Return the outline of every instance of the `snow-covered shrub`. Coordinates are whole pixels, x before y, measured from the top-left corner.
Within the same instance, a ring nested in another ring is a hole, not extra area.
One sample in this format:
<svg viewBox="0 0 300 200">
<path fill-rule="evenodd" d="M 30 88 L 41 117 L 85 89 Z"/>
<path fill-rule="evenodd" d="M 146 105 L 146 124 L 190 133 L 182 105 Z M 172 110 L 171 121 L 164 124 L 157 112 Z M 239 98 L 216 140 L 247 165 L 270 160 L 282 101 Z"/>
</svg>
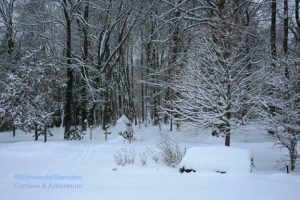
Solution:
<svg viewBox="0 0 300 200">
<path fill-rule="evenodd" d="M 122 132 L 119 132 L 119 136 L 120 134 L 124 139 L 129 141 L 130 144 L 133 138 L 133 133 L 132 128 L 130 132 L 130 130 Z"/>
<path fill-rule="evenodd" d="M 158 148 L 160 149 L 161 157 L 162 160 L 165 165 L 168 166 L 174 167 L 180 163 L 183 157 L 183 152 L 180 148 L 179 144 L 174 140 L 171 138 L 166 134 L 162 135 L 158 144 Z"/>
<path fill-rule="evenodd" d="M 134 149 L 130 149 L 128 150 L 125 148 L 121 148 L 121 149 L 117 151 L 114 155 L 114 159 L 116 164 L 121 166 L 125 166 L 127 164 L 134 164 L 136 153 L 135 155 L 135 151 Z"/>
<path fill-rule="evenodd" d="M 139 155 L 142 166 L 145 166 L 146 165 L 148 156 L 146 152 L 142 152 L 144 153 L 140 153 Z"/>
<path fill-rule="evenodd" d="M 69 135 L 68 133 L 69 137 L 70 135 L 69 140 L 79 140 L 83 139 L 83 135 L 78 128 L 71 128 L 69 131 Z"/>
<path fill-rule="evenodd" d="M 224 173 L 248 173 L 252 171 L 253 163 L 253 158 L 252 153 L 248 150 L 230 147 L 220 146 L 211 146 L 207 147 L 192 147 L 187 150 L 186 154 L 183 158 L 180 165 L 180 173 L 187 172 L 215 172 L 223 174 Z"/>
<path fill-rule="evenodd" d="M 133 139 L 133 132 L 132 125 L 129 119 L 124 115 L 122 115 L 117 121 L 115 126 L 114 129 L 120 131 L 118 132 L 125 140 L 129 141 L 130 144 Z"/>
<path fill-rule="evenodd" d="M 160 152 L 159 152 L 148 147 L 146 147 L 145 151 L 153 161 L 157 164 L 160 159 L 161 155 L 160 157 Z"/>
</svg>

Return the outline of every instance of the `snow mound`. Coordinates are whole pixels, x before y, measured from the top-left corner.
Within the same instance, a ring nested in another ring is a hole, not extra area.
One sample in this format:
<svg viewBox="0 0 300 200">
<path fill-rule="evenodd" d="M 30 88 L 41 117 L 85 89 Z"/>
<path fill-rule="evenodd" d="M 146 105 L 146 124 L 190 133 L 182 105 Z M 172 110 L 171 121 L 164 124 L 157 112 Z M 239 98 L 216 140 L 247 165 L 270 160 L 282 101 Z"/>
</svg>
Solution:
<svg viewBox="0 0 300 200">
<path fill-rule="evenodd" d="M 183 169 L 187 169 L 187 171 L 206 172 L 233 173 L 247 173 L 251 172 L 252 163 L 251 165 L 252 156 L 251 152 L 247 150 L 229 147 L 221 146 L 213 146 L 211 147 L 193 147 L 188 149 L 186 153 L 181 162 L 180 166 L 181 172 Z"/>
<path fill-rule="evenodd" d="M 117 133 L 127 131 L 128 127 L 128 124 L 131 124 L 129 119 L 124 115 L 122 115 L 116 122 L 115 126 L 111 127 L 109 130 L 109 131 Z"/>
<path fill-rule="evenodd" d="M 126 124 L 130 123 L 130 121 L 127 117 L 126 115 L 123 115 L 118 119 L 116 124 Z"/>
</svg>

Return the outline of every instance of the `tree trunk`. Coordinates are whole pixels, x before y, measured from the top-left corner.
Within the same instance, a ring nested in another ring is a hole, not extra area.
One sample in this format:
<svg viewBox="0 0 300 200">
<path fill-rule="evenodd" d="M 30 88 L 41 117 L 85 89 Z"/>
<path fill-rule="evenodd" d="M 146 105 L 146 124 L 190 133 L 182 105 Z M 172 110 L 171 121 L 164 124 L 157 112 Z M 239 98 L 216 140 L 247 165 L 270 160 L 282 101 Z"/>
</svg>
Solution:
<svg viewBox="0 0 300 200">
<path fill-rule="evenodd" d="M 47 142 L 47 127 L 45 125 L 44 130 L 44 142 Z"/>
<path fill-rule="evenodd" d="M 92 107 L 89 111 L 89 118 L 88 123 L 91 128 L 91 126 L 94 127 L 95 123 L 95 112 L 96 102 L 95 104 L 94 102 Z"/>
<path fill-rule="evenodd" d="M 181 44 L 180 37 L 180 23 L 176 23 L 173 31 L 172 29 L 172 39 L 173 47 L 171 51 L 171 59 L 169 63 L 169 67 L 168 71 L 167 80 L 166 79 L 167 84 L 168 84 L 174 72 L 176 73 L 176 68 L 178 68 L 178 63 L 177 63 L 179 52 L 180 54 L 180 42 Z M 174 95 L 173 96 L 173 92 L 170 87 L 167 87 L 166 89 L 165 96 L 165 100 L 167 103 L 167 104 L 171 102 Z M 181 14 L 181 12 L 178 8 L 174 13 L 174 17 L 179 19 Z M 169 118 L 169 114 L 173 114 L 171 113 L 166 113 L 164 116 L 164 123 L 167 123 Z M 178 5 L 182 3 L 182 0 L 178 0 L 177 2 L 177 6 Z M 165 105 L 168 107 L 166 108 L 172 109 L 169 105 Z"/>
<path fill-rule="evenodd" d="M 71 126 L 72 119 L 72 115 L 73 95 L 73 70 L 70 68 L 68 68 L 67 71 L 67 75 L 68 79 L 67 84 L 67 88 L 65 94 L 65 114 L 64 122 L 65 124 L 64 139 L 69 139 L 69 133 Z"/>
<path fill-rule="evenodd" d="M 284 30 L 283 43 L 283 51 L 285 56 L 287 56 L 288 52 L 288 30 L 289 32 L 288 28 L 289 24 L 288 11 L 288 0 L 284 0 L 284 17 L 283 21 L 284 25 L 284 29 L 283 32 Z"/>
<path fill-rule="evenodd" d="M 12 53 L 14 48 L 13 33 L 13 27 L 12 20 L 12 16 L 10 16 L 8 28 L 7 32 L 8 52 L 10 54 Z"/>
<path fill-rule="evenodd" d="M 145 120 L 145 100 L 144 89 L 145 85 L 143 82 L 141 85 L 141 114 L 142 122 L 146 121 Z M 141 80 L 144 80 L 144 71 L 143 69 L 144 65 L 144 61 L 143 50 L 142 48 L 141 56 L 140 60 L 141 59 L 140 63 L 141 62 L 142 69 L 141 70 Z"/>
<path fill-rule="evenodd" d="M 230 146 L 231 132 L 231 130 L 230 123 L 226 123 L 225 130 L 225 146 Z"/>
<path fill-rule="evenodd" d="M 88 117 L 87 108 L 87 98 L 85 80 L 82 81 L 83 85 L 82 83 L 81 96 L 82 100 L 81 105 L 81 131 L 84 132 L 87 130 L 87 115 Z"/>
<path fill-rule="evenodd" d="M 110 113 L 111 108 L 110 99 L 110 92 L 109 87 L 107 82 L 106 84 L 106 88 L 105 92 L 103 92 L 104 97 L 105 101 L 103 107 L 104 105 L 103 116 L 103 122 L 102 129 L 105 130 L 106 130 L 108 125 L 109 125 L 111 117 L 111 111 Z"/>
<path fill-rule="evenodd" d="M 39 140 L 38 139 L 38 129 L 37 125 L 35 125 L 34 130 L 35 141 Z"/>
<path fill-rule="evenodd" d="M 84 64 L 82 67 L 81 71 L 83 79 L 82 82 L 82 87 L 81 94 L 82 98 L 81 109 L 81 124 L 82 132 L 85 132 L 87 129 L 87 117 L 88 115 L 87 110 L 87 106 L 88 102 L 87 101 L 86 82 L 87 76 L 85 67 L 88 63 L 89 48 L 88 31 L 89 11 L 89 0 L 86 0 L 86 2 L 84 10 L 84 15 L 83 34 L 83 60 Z"/>
<path fill-rule="evenodd" d="M 271 3 L 271 19 L 270 36 L 271 52 L 272 60 L 273 58 L 273 64 L 272 64 L 275 68 L 275 63 L 274 63 L 277 57 L 277 53 L 276 40 L 276 13 L 277 5 L 276 0 L 272 0 Z"/>
<path fill-rule="evenodd" d="M 65 114 L 64 111 L 65 113 L 64 107 L 62 104 L 61 109 L 61 117 L 60 115 L 61 119 L 61 123 L 60 126 L 61 128 L 64 127 L 64 118 Z M 62 100 L 62 102 L 63 102 L 63 101 Z"/>
<path fill-rule="evenodd" d="M 297 141 L 296 139 L 292 141 L 291 141 L 290 156 L 290 163 L 291 171 L 294 171 L 296 166 L 297 154 Z"/>
<path fill-rule="evenodd" d="M 231 109 L 231 105 L 229 102 L 229 104 L 226 110 L 227 110 L 225 115 L 226 119 L 225 128 L 225 146 L 230 146 L 231 132 L 231 124 L 230 126 L 231 114 L 232 116 L 230 109 Z M 229 97 L 229 101 L 231 101 L 230 97 L 231 95 L 227 90 L 227 94 L 228 96 L 226 97 Z M 230 85 L 228 88 L 229 92 L 230 90 Z"/>
<path fill-rule="evenodd" d="M 66 24 L 66 37 L 67 43 L 66 48 L 67 68 L 67 78 L 68 78 L 66 90 L 65 95 L 65 108 L 64 106 L 65 112 L 65 117 L 64 122 L 65 124 L 64 139 L 69 139 L 70 135 L 69 131 L 70 131 L 71 124 L 72 118 L 73 95 L 73 70 L 71 66 L 72 48 L 71 44 L 72 36 L 71 19 L 69 15 L 68 11 L 66 7 L 67 3 L 67 0 L 64 0 L 64 13 Z"/>
<path fill-rule="evenodd" d="M 13 137 L 17 136 L 16 135 L 16 128 L 14 124 L 13 126 Z"/>
<path fill-rule="evenodd" d="M 283 19 L 284 25 L 284 29 L 283 46 L 283 50 L 285 59 L 287 60 L 288 56 L 288 40 L 289 24 L 288 7 L 288 0 L 284 0 L 284 21 Z M 285 76 L 288 80 L 289 78 L 289 71 L 288 66 L 285 62 Z"/>
<path fill-rule="evenodd" d="M 226 70 L 227 78 L 227 88 L 226 95 L 228 103 L 226 110 L 226 114 L 225 115 L 226 119 L 225 128 L 225 146 L 230 146 L 231 132 L 231 125 L 230 123 L 232 114 L 231 111 L 231 106 L 232 108 L 231 102 L 232 96 L 231 81 L 229 69 L 231 67 L 227 66 L 226 65 L 227 71 Z"/>
<path fill-rule="evenodd" d="M 300 5 L 298 4 L 300 4 L 300 0 L 295 0 L 295 16 L 297 27 L 300 28 L 300 16 L 299 12 L 300 8 L 299 10 Z"/>
<path fill-rule="evenodd" d="M 270 42 L 271 52 L 271 56 L 272 62 L 271 60 L 272 71 L 275 70 L 276 66 L 277 55 L 276 38 L 276 13 L 277 5 L 276 0 L 272 0 L 271 3 L 271 19 L 270 36 Z M 275 106 L 271 105 L 270 105 L 269 109 L 271 114 L 274 114 L 276 110 Z M 273 89 L 271 89 L 271 92 L 274 92 Z"/>
</svg>

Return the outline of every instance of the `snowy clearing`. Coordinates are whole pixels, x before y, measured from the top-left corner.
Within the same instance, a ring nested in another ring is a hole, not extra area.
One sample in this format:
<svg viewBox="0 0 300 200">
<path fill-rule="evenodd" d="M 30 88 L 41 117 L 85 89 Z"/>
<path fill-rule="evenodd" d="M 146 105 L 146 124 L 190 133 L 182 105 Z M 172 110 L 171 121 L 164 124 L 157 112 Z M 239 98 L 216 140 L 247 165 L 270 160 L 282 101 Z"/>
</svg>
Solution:
<svg viewBox="0 0 300 200">
<path fill-rule="evenodd" d="M 70 199 L 74 200 L 91 199 L 115 200 L 122 199 L 148 200 L 159 199 L 195 199 L 216 200 L 223 199 L 238 200 L 242 199 L 247 200 L 298 200 L 300 196 L 300 177 L 299 164 L 294 173 L 286 174 L 284 166 L 277 164 L 287 152 L 274 147 L 272 140 L 260 130 L 253 126 L 249 126 L 243 129 L 235 130 L 233 136 L 232 149 L 242 149 L 246 151 L 238 151 L 239 157 L 250 158 L 244 155 L 252 152 L 255 166 L 252 173 L 228 173 L 224 174 L 207 172 L 179 174 L 179 167 L 173 168 L 164 166 L 161 161 L 157 163 L 148 156 L 146 164 L 142 166 L 140 155 L 150 149 L 157 151 L 156 144 L 160 136 L 158 127 L 150 127 L 146 128 L 133 127 L 136 139 L 131 145 L 115 132 L 108 136 L 108 141 L 105 142 L 104 132 L 97 128 L 93 130 L 93 138 L 91 142 L 87 134 L 83 141 L 63 141 L 63 129 L 53 129 L 54 136 L 49 138 L 47 144 L 40 141 L 34 143 L 32 134 L 25 134 L 18 130 L 16 138 L 12 138 L 11 133 L 7 132 L 0 133 L 0 175 L 1 179 L 0 190 L 0 199 L 6 199 L 17 200 L 22 199 L 38 200 L 42 199 L 51 200 Z M 208 160 L 213 161 L 217 152 L 222 150 L 224 138 L 214 138 L 206 134 L 196 135 L 193 130 L 169 132 L 170 137 L 176 140 L 182 148 L 199 151 L 199 146 L 204 147 L 200 153 Z M 115 162 L 114 154 L 122 148 L 134 150 L 136 157 L 133 165 L 118 166 Z M 208 146 L 214 146 L 213 156 L 211 150 Z"/>
</svg>

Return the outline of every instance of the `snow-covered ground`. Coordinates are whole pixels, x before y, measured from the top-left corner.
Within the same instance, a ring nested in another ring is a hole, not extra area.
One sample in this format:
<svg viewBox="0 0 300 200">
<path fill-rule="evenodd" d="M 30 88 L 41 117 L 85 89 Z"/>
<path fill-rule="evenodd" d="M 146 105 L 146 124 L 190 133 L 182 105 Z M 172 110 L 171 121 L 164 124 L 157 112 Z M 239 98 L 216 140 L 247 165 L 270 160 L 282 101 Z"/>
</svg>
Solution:
<svg viewBox="0 0 300 200">
<path fill-rule="evenodd" d="M 89 140 L 89 129 L 83 141 L 63 141 L 63 129 L 52 129 L 53 137 L 49 137 L 47 143 L 42 143 L 42 138 L 38 141 L 33 141 L 33 135 L 17 131 L 16 137 L 12 138 L 12 132 L 0 132 L 0 200 L 63 200 L 67 199 L 74 200 L 87 200 L 91 199 L 104 200 L 167 200 L 184 199 L 191 200 L 195 199 L 212 200 L 280 200 L 284 199 L 291 200 L 300 200 L 300 165 L 298 164 L 295 172 L 287 174 L 280 161 L 287 152 L 283 149 L 275 148 L 272 139 L 263 131 L 254 126 L 249 126 L 234 131 L 232 137 L 232 147 L 248 150 L 253 154 L 255 168 L 252 173 L 228 173 L 224 174 L 209 172 L 185 173 L 179 173 L 179 166 L 175 168 L 166 167 L 160 162 L 156 163 L 151 158 L 147 159 L 146 165 L 142 166 L 139 155 L 150 150 L 155 150 L 160 134 L 159 127 L 146 127 L 134 127 L 135 140 L 130 145 L 118 135 L 117 130 L 112 128 L 112 134 L 108 135 L 107 142 L 103 133 L 98 127 L 93 130 L 93 139 Z M 168 132 L 169 136 L 176 140 L 182 148 L 216 146 L 223 146 L 223 138 L 214 138 L 206 134 L 204 130 L 191 130 L 183 129 L 179 131 Z M 136 153 L 134 165 L 119 166 L 115 164 L 114 155 L 123 148 Z"/>
</svg>

